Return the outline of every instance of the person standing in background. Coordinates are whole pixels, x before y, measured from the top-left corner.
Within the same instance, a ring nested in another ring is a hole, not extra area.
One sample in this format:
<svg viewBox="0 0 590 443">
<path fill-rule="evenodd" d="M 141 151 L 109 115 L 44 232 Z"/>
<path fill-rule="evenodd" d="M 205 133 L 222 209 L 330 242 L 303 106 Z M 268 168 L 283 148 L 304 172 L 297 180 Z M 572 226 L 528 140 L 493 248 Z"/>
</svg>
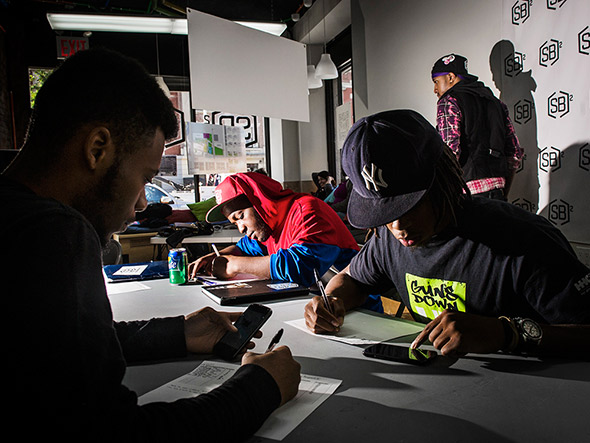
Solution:
<svg viewBox="0 0 590 443">
<path fill-rule="evenodd" d="M 443 140 L 455 154 L 463 171 L 463 175 L 472 195 L 497 199 L 506 200 L 515 172 L 520 165 L 523 153 L 517 138 L 506 106 L 494 96 L 493 92 L 473 75 L 468 73 L 466 57 L 455 54 L 450 54 L 442 57 L 434 64 L 431 74 L 434 85 L 434 93 L 438 97 L 436 121 L 437 129 Z"/>
</svg>

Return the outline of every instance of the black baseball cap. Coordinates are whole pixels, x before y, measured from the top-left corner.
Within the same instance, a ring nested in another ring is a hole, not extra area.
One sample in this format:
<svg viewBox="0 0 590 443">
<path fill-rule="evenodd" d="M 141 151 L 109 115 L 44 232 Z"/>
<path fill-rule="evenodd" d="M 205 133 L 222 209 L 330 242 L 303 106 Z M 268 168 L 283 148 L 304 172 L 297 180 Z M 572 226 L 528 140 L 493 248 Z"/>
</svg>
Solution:
<svg viewBox="0 0 590 443">
<path fill-rule="evenodd" d="M 342 153 L 342 166 L 353 185 L 348 205 L 347 214 L 349 222 L 355 227 L 362 229 L 377 227 L 398 219 L 415 206 L 432 185 L 435 174 L 435 166 L 445 146 L 438 132 L 423 116 L 412 110 L 392 110 L 375 114 L 358 120 L 351 128 L 344 143 Z"/>
<path fill-rule="evenodd" d="M 463 79 L 476 81 L 478 77 L 468 73 L 468 62 L 466 58 L 460 55 L 454 54 L 449 54 L 442 57 L 436 61 L 432 69 L 431 74 L 432 78 L 447 74 L 451 72 Z"/>
</svg>

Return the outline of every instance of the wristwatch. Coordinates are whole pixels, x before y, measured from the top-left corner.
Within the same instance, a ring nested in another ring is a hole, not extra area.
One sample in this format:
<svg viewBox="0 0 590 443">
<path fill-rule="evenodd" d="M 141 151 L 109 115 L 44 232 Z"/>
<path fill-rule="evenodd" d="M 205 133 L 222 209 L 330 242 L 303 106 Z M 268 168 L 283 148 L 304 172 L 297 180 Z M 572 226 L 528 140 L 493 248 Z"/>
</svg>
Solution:
<svg viewBox="0 0 590 443">
<path fill-rule="evenodd" d="M 534 350 L 539 344 L 543 335 L 543 331 L 540 325 L 536 322 L 528 318 L 523 318 L 517 317 L 512 319 L 519 335 L 519 348 L 526 350 Z"/>
</svg>

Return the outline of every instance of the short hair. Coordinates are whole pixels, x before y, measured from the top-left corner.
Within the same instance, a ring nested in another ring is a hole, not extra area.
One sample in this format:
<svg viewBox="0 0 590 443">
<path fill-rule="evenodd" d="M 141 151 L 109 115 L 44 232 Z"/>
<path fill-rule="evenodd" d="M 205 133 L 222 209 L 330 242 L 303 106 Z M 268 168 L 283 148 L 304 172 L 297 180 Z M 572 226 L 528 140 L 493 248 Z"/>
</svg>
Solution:
<svg viewBox="0 0 590 443">
<path fill-rule="evenodd" d="M 155 80 L 138 61 L 111 50 L 99 48 L 82 51 L 66 59 L 62 65 L 51 74 L 37 94 L 24 145 L 34 146 L 41 156 L 48 161 L 55 158 L 64 144 L 83 126 L 90 123 L 101 123 L 108 127 L 119 150 L 118 153 L 129 153 L 137 146 L 142 146 L 138 141 L 154 135 L 157 127 L 163 131 L 165 139 L 171 139 L 177 134 L 178 126 L 172 103 L 164 93 Z"/>
</svg>

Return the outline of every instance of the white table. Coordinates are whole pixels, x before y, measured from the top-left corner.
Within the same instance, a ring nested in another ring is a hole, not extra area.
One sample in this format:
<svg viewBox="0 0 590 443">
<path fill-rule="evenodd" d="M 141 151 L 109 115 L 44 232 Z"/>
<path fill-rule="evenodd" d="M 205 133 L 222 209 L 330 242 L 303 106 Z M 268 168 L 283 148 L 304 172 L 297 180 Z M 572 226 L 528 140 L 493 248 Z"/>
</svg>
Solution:
<svg viewBox="0 0 590 443">
<path fill-rule="evenodd" d="M 267 303 L 274 313 L 262 329 L 264 336 L 253 351 L 263 352 L 273 334 L 282 327 L 286 330 L 280 343 L 288 345 L 301 365 L 303 373 L 339 379 L 343 381 L 338 390 L 298 427 L 285 438 L 284 442 L 484 442 L 590 442 L 590 424 L 588 417 L 590 402 L 590 363 L 564 360 L 543 360 L 499 354 L 468 356 L 458 360 L 440 357 L 431 366 L 421 367 L 365 358 L 361 348 L 310 335 L 283 322 L 302 318 L 306 297 L 294 300 Z M 205 306 L 211 306 L 219 310 L 241 310 L 245 307 L 220 307 L 200 292 L 199 286 L 173 286 L 166 280 L 143 282 L 152 289 L 135 292 L 110 295 L 116 321 L 186 314 Z M 124 383 L 141 395 L 191 371 L 200 363 L 198 357 L 194 356 L 183 360 L 128 367 Z M 250 441 L 272 441 L 253 437 Z"/>
<path fill-rule="evenodd" d="M 244 236 L 236 229 L 220 229 L 209 235 L 199 235 L 187 237 L 182 240 L 181 245 L 192 244 L 229 244 L 236 243 Z M 165 237 L 157 236 L 150 237 L 150 244 L 152 244 L 154 249 L 152 258 L 159 261 L 162 257 L 163 248 L 168 247 Z"/>
<path fill-rule="evenodd" d="M 186 237 L 182 241 L 183 244 L 214 243 L 236 243 L 244 236 L 236 229 L 221 230 L 217 231 L 209 235 L 198 235 Z M 150 238 L 150 243 L 154 245 L 166 245 L 166 237 L 155 236 Z"/>
</svg>

